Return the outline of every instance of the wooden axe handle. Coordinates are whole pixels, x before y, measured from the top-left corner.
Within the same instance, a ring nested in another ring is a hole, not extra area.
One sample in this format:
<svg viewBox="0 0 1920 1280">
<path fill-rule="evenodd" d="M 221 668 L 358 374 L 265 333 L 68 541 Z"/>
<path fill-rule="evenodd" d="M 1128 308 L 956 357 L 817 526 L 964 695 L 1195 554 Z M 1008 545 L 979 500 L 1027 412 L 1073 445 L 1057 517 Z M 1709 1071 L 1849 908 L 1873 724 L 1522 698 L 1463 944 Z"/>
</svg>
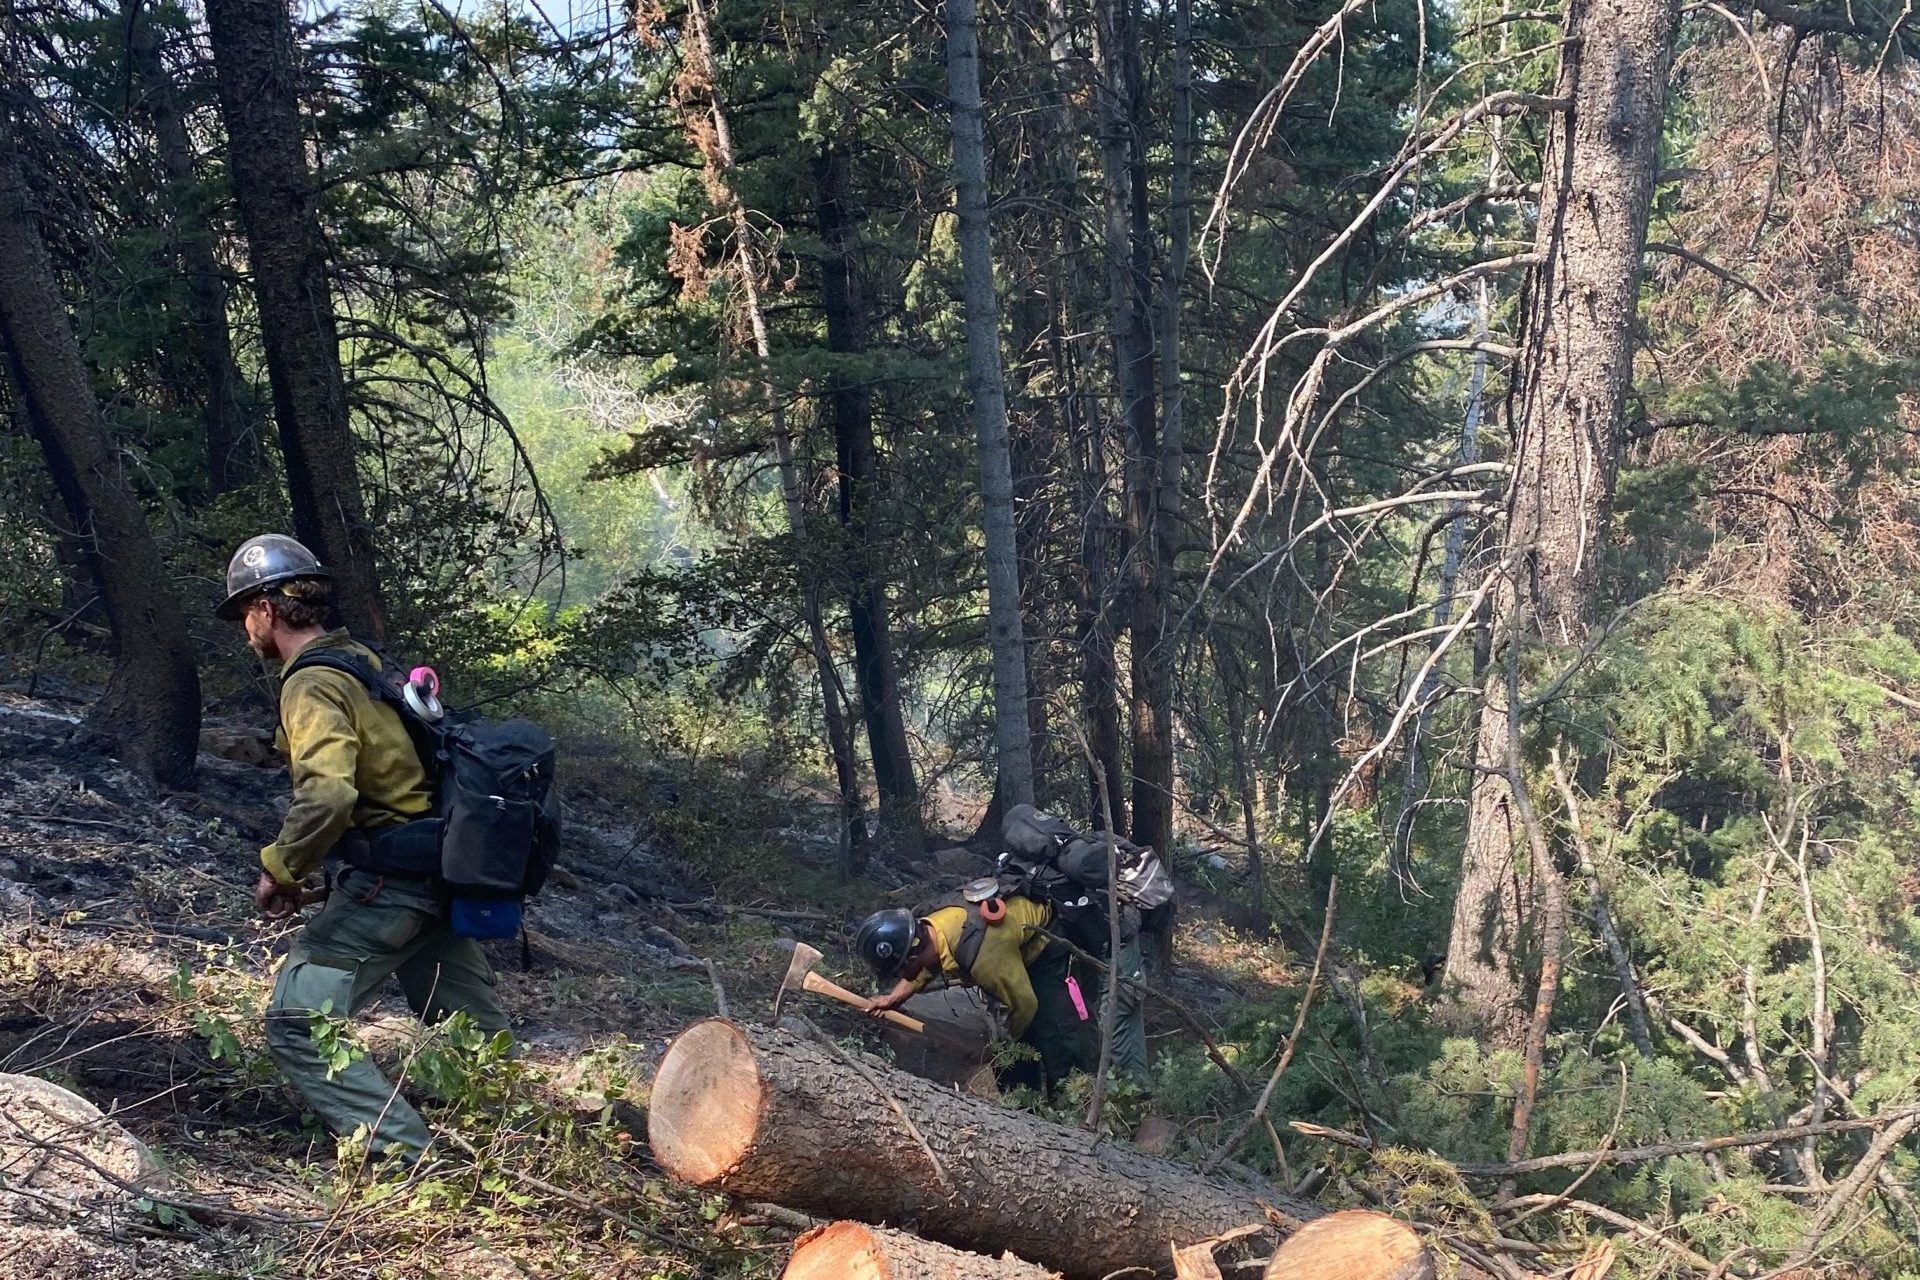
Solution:
<svg viewBox="0 0 1920 1280">
<path fill-rule="evenodd" d="M 809 970 L 802 979 L 802 985 L 805 990 L 826 996 L 853 1007 L 864 1009 L 868 1006 L 868 1000 Z M 925 1024 L 920 1020 L 893 1010 L 888 1010 L 881 1015 L 885 1020 L 916 1033 L 925 1034 Z"/>
</svg>

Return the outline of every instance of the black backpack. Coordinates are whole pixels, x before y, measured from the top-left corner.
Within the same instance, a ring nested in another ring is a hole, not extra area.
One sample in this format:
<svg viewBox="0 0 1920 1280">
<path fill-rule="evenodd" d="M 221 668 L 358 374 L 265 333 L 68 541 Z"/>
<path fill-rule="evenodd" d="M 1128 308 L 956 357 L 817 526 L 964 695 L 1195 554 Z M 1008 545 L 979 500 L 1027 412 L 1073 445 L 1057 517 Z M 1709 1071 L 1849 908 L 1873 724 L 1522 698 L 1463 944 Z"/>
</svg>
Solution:
<svg viewBox="0 0 1920 1280">
<path fill-rule="evenodd" d="M 303 651 L 282 674 L 282 680 L 309 667 L 328 667 L 358 678 L 373 698 L 395 708 L 412 740 L 434 794 L 434 817 L 368 834 L 342 848 L 345 861 L 379 873 L 424 876 L 443 884 L 451 900 L 450 922 L 462 937 L 505 937 L 520 929 L 519 903 L 539 892 L 556 862 L 560 830 L 559 798 L 553 787 L 556 752 L 549 734 L 524 719 L 497 721 L 452 711 L 432 720 L 408 696 L 408 680 L 401 665 L 376 648 L 378 668 L 356 650 L 328 647 Z"/>
<path fill-rule="evenodd" d="M 1103 833 L 1084 833 L 1064 821 L 1025 804 L 1010 809 L 1003 825 L 1004 849 L 997 865 L 1002 878 L 1013 877 L 1030 885 L 1030 895 L 1052 902 L 1064 917 L 1091 904 L 1103 921 L 1108 883 L 1108 837 Z M 1118 900 L 1141 913 L 1141 928 L 1150 932 L 1171 929 L 1176 891 L 1174 883 L 1153 849 L 1113 836 L 1114 852 L 1118 870 Z"/>
</svg>

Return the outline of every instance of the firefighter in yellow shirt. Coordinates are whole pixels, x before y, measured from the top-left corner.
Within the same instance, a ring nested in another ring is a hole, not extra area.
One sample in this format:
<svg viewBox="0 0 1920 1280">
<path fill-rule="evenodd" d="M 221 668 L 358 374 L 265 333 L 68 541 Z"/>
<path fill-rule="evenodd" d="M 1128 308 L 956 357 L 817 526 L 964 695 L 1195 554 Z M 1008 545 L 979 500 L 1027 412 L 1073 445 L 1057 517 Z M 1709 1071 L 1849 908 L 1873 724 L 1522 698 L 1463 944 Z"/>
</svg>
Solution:
<svg viewBox="0 0 1920 1280">
<path fill-rule="evenodd" d="M 1070 987 L 1071 954 L 1045 933 L 1054 913 L 1050 906 L 1015 894 L 984 902 L 943 906 L 921 919 L 903 908 L 875 912 L 859 927 L 854 946 L 890 990 L 868 1002 L 871 1013 L 896 1008 L 938 977 L 954 984 L 978 987 L 1004 1009 L 1009 1034 L 1039 1051 L 1045 1081 L 1058 1080 L 1075 1068 L 1092 1066 L 1084 996 L 1076 1000 L 1077 986 Z"/>
<path fill-rule="evenodd" d="M 329 574 L 305 546 L 282 535 L 266 535 L 245 542 L 233 558 L 219 617 L 242 624 L 253 652 L 285 669 L 279 704 L 283 743 L 291 768 L 292 800 L 276 840 L 263 849 L 255 903 L 270 920 L 293 914 L 307 878 L 329 860 L 336 864 L 325 905 L 296 938 L 276 981 L 266 1015 L 266 1043 L 271 1057 L 328 1127 L 342 1137 L 364 1129 L 376 1154 L 392 1148 L 415 1160 L 431 1140 L 423 1120 L 365 1055 L 332 1062 L 315 1041 L 315 1027 L 356 1014 L 395 976 L 414 1012 L 429 1023 L 461 1010 L 484 1032 L 504 1031 L 508 1021 L 495 995 L 493 970 L 476 942 L 451 933 L 438 881 L 439 822 L 429 817 L 434 801 L 419 754 L 396 710 L 373 699 L 358 678 L 334 667 L 296 664 L 327 649 L 349 650 L 378 668 L 379 656 L 325 623 L 331 611 Z"/>
</svg>

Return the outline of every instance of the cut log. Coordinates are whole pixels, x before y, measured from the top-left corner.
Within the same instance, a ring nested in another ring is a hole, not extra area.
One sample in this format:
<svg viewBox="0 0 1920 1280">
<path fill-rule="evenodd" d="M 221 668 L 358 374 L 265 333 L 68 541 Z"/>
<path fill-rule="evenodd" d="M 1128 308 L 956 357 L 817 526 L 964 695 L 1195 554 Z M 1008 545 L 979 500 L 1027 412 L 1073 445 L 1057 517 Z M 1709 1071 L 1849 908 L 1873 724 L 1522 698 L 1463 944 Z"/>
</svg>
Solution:
<svg viewBox="0 0 1920 1280">
<path fill-rule="evenodd" d="M 1135 1268 L 1172 1275 L 1171 1250 L 1253 1224 L 1296 1224 L 1324 1212 L 1310 1203 L 1196 1172 L 1034 1117 L 951 1091 L 869 1059 L 856 1071 L 817 1043 L 783 1032 L 712 1019 L 693 1025 L 670 1045 L 655 1075 L 648 1109 L 652 1154 L 673 1177 L 696 1186 L 780 1204 L 820 1216 L 912 1225 L 920 1235 L 961 1248 L 1007 1251 L 1078 1280 Z"/>
<path fill-rule="evenodd" d="M 781 1280 L 1058 1280 L 1058 1275 L 1005 1253 L 997 1258 L 957 1250 L 904 1232 L 875 1227 L 852 1221 L 840 1221 L 811 1231 L 797 1241 Z"/>
<path fill-rule="evenodd" d="M 1266 1280 L 1434 1280 L 1434 1260 L 1417 1233 L 1405 1224 L 1382 1214 L 1365 1211 L 1342 1211 L 1315 1220 L 1294 1233 L 1272 1257 L 1265 1273 Z"/>
</svg>

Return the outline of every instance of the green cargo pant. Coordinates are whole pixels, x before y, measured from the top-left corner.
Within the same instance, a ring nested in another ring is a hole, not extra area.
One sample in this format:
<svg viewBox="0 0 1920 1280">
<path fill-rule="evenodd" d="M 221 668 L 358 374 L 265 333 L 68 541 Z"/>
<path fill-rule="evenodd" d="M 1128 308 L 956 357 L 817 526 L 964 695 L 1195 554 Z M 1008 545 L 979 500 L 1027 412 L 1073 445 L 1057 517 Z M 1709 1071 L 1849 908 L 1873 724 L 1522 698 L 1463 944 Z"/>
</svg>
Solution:
<svg viewBox="0 0 1920 1280">
<path fill-rule="evenodd" d="M 1114 961 L 1115 972 L 1123 979 L 1116 996 L 1116 1025 L 1113 1036 L 1113 1068 L 1120 1076 L 1145 1086 L 1149 1077 L 1149 1060 L 1144 1017 L 1145 996 L 1141 988 L 1129 984 L 1144 982 L 1145 976 L 1139 928 L 1126 928 L 1124 922 L 1119 952 Z M 1104 1009 L 1105 992 L 1103 985 L 1099 993 L 1100 1003 L 1093 1009 L 1096 1019 Z"/>
<path fill-rule="evenodd" d="M 1076 1069 L 1092 1072 L 1098 1067 L 1100 1017 L 1104 1009 L 1104 976 L 1094 966 L 1073 962 L 1067 948 L 1054 946 L 1027 967 L 1038 1004 L 1036 1015 L 1021 1039 L 1041 1053 L 1043 1077 L 1051 1084 Z M 1148 1079 L 1148 1055 L 1144 1021 L 1144 995 L 1139 989 L 1123 984 L 1117 994 L 1113 1068 L 1119 1075 L 1144 1085 Z M 1117 969 L 1126 978 L 1143 981 L 1143 965 L 1138 930 L 1126 930 L 1124 923 Z M 1066 983 L 1069 974 L 1077 976 L 1088 1016 L 1083 1022 Z"/>
<path fill-rule="evenodd" d="M 360 1057 L 332 1072 L 313 1038 L 315 1016 L 343 1019 L 357 1015 L 391 976 L 397 976 L 413 1013 L 432 1024 L 457 1011 L 465 1012 L 480 1029 L 491 1033 L 507 1028 L 507 1019 L 495 995 L 493 970 L 476 941 L 453 936 L 444 920 L 444 908 L 430 888 L 413 881 L 391 881 L 350 868 L 340 873 L 324 906 L 296 940 L 280 972 L 266 1013 L 266 1042 L 271 1057 L 331 1131 L 345 1137 L 364 1124 L 372 1135 L 371 1149 L 379 1155 L 395 1144 L 416 1158 L 431 1138 L 423 1119 L 368 1058 Z"/>
<path fill-rule="evenodd" d="M 1081 1022 L 1065 981 L 1076 968 L 1067 949 L 1054 944 L 1028 965 L 1028 977 L 1038 1004 L 1035 1016 L 1018 1039 L 1040 1053 L 1038 1080 L 1031 1070 L 1006 1073 L 1005 1083 L 1053 1085 L 1076 1069 L 1092 1071 L 1098 1043 L 1089 1051 L 1091 1022 Z M 1082 978 L 1082 991 L 1091 990 Z"/>
</svg>

